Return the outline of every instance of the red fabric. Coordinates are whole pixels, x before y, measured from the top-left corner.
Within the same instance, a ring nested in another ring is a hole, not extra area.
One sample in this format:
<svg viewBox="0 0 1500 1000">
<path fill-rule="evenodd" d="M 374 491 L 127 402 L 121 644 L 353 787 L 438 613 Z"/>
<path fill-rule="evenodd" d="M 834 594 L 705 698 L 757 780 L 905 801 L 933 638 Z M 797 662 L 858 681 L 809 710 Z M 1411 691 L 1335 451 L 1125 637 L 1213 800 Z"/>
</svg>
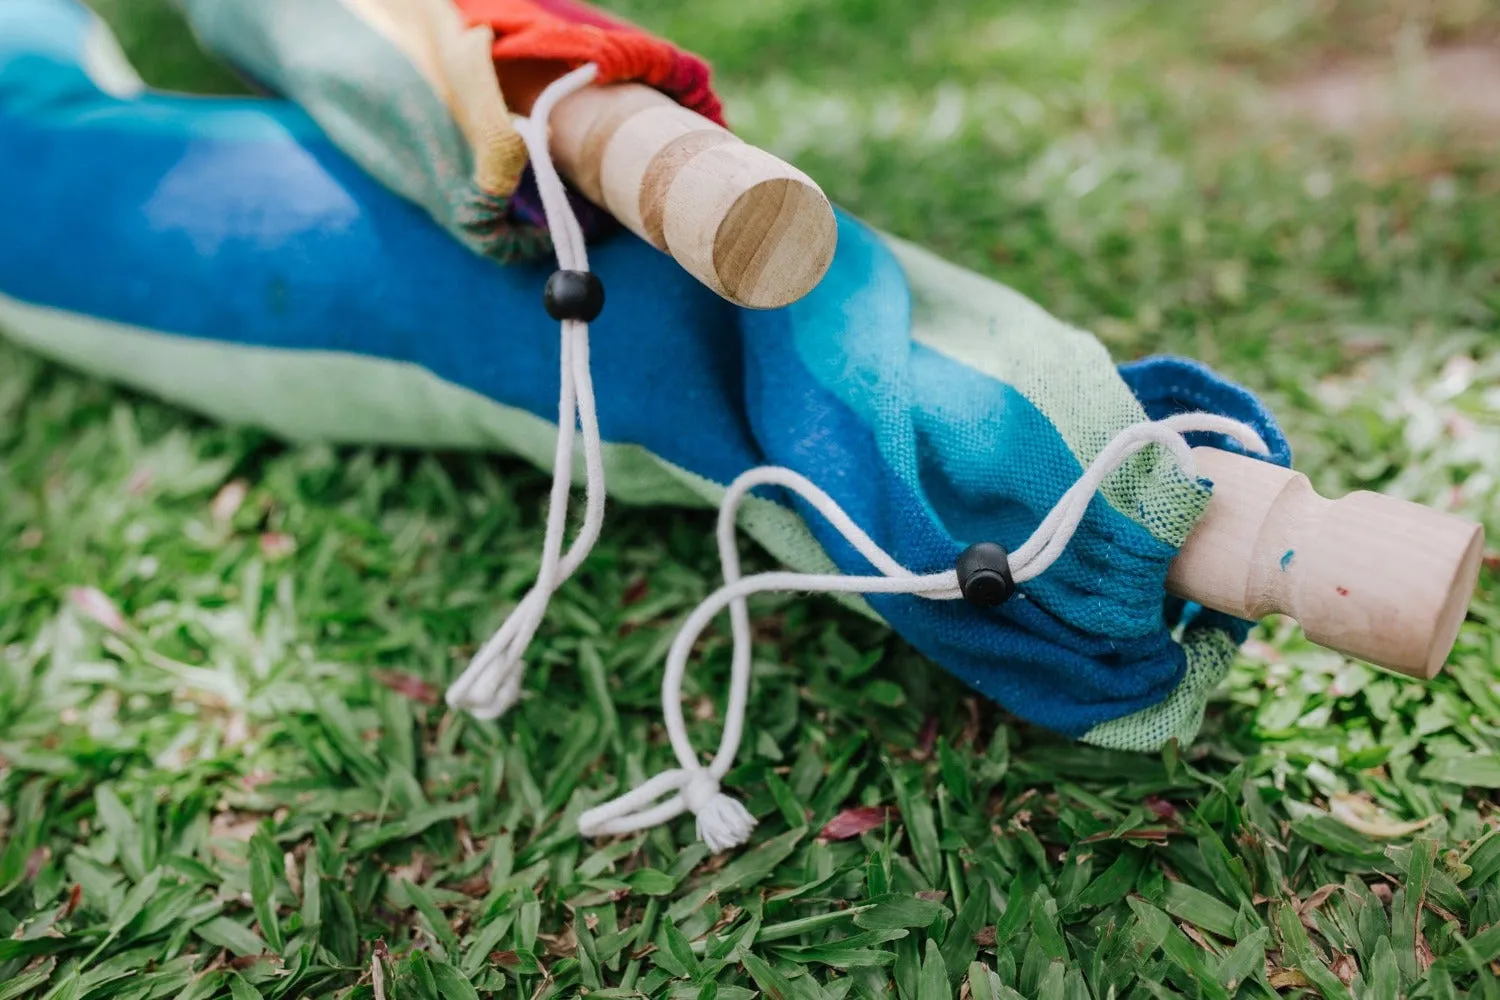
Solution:
<svg viewBox="0 0 1500 1000">
<path fill-rule="evenodd" d="M 488 24 L 495 34 L 494 56 L 497 62 L 518 61 L 560 62 L 575 67 L 591 61 L 599 67 L 599 82 L 640 82 L 661 90 L 683 105 L 723 126 L 723 108 L 712 88 L 709 68 L 703 60 L 639 29 L 610 18 L 575 0 L 454 0 L 470 24 Z"/>
<path fill-rule="evenodd" d="M 535 4 L 555 16 L 574 23 L 589 24 L 602 28 L 613 29 L 637 30 L 634 25 L 576 0 L 532 0 Z"/>
</svg>

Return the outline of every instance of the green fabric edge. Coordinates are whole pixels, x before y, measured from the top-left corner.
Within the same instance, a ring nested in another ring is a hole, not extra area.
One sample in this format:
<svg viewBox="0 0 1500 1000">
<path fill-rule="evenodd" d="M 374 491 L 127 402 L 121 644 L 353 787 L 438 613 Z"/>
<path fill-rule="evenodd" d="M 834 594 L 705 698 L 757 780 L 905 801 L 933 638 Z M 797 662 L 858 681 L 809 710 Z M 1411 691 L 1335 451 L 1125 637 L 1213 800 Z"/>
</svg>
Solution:
<svg viewBox="0 0 1500 1000">
<path fill-rule="evenodd" d="M 408 363 L 339 352 L 289 350 L 220 343 L 173 335 L 25 303 L 0 294 L 0 328 L 17 343 L 67 366 L 153 395 L 226 424 L 258 427 L 287 441 L 508 453 L 545 469 L 551 469 L 557 426 L 525 411 L 505 406 Z M 717 508 L 726 488 L 631 444 L 605 443 L 604 456 L 610 498 L 629 504 Z M 770 501 L 752 497 L 741 508 L 740 527 L 780 562 L 805 573 L 837 573 L 837 569 L 795 513 Z M 881 620 L 862 598 L 852 594 L 842 603 L 875 620 Z M 402 422 L 392 421 L 389 408 L 392 399 L 404 400 L 407 408 Z M 585 481 L 581 448 L 575 453 L 574 480 Z"/>
<path fill-rule="evenodd" d="M 1015 290 L 946 261 L 908 242 L 881 234 L 907 273 L 912 293 L 912 339 L 1015 388 L 1053 424 L 1081 466 L 1091 462 L 1120 429 L 1147 420 L 1146 413 L 1120 377 L 1108 352 L 1092 335 L 1067 325 Z M 1205 509 L 1212 491 L 1186 476 L 1162 449 L 1151 447 L 1134 457 L 1104 482 L 1100 492 L 1112 506 L 1169 545 L 1180 546 Z"/>
<path fill-rule="evenodd" d="M 1108 352 L 1092 335 L 1068 325 L 1015 290 L 953 264 L 914 244 L 882 234 L 907 274 L 912 292 L 912 340 L 1014 387 L 1050 420 L 1081 466 L 1091 462 L 1119 429 L 1148 419 L 1143 408 L 1120 377 Z M 1180 640 L 1187 661 L 1184 679 L 1161 704 L 1095 727 L 1082 737 L 1083 742 L 1115 749 L 1152 752 L 1171 739 L 1190 742 L 1201 726 L 1209 696 L 1225 677 L 1239 650 L 1231 635 L 1218 627 L 1189 630 Z M 1106 480 L 1099 491 L 1109 504 L 1168 545 L 1179 547 L 1202 515 L 1211 496 L 1211 488 L 1186 476 L 1163 449 L 1147 448 Z"/>
<path fill-rule="evenodd" d="M 1084 743 L 1122 751 L 1155 752 L 1172 739 L 1186 745 L 1194 740 L 1201 728 L 1209 698 L 1225 679 L 1239 652 L 1238 645 L 1229 633 L 1220 628 L 1198 628 L 1189 630 L 1181 639 L 1187 664 L 1183 679 L 1164 701 L 1139 712 L 1097 725 L 1081 738 Z"/>
</svg>

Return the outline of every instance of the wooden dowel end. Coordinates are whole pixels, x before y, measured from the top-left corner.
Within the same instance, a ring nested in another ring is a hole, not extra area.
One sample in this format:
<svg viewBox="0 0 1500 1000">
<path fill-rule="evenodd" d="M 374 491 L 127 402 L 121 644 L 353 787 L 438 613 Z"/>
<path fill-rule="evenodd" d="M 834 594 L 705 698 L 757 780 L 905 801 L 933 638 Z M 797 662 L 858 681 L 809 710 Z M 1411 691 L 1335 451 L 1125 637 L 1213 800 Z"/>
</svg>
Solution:
<svg viewBox="0 0 1500 1000">
<path fill-rule="evenodd" d="M 643 85 L 622 84 L 587 88 L 561 101 L 552 113 L 551 147 L 559 168 L 585 196 L 606 209 L 632 231 L 675 258 L 689 272 L 726 299 L 748 308 L 777 308 L 799 300 L 814 288 L 830 266 L 837 240 L 837 226 L 832 207 L 819 187 L 800 171 Z"/>
<path fill-rule="evenodd" d="M 1483 526 L 1466 519 L 1409 502 L 1369 492 L 1357 492 L 1337 500 L 1322 498 L 1302 474 L 1217 449 L 1197 448 L 1199 475 L 1214 482 L 1214 497 L 1169 570 L 1169 591 L 1209 608 L 1253 621 L 1276 612 L 1296 619 L 1312 642 L 1417 679 L 1431 679 L 1442 669 L 1456 641 L 1478 579 L 1484 541 Z"/>
<path fill-rule="evenodd" d="M 1415 678 L 1431 679 L 1451 654 L 1477 582 L 1484 540 L 1480 524 L 1411 503 L 1363 491 L 1334 501 L 1318 496 L 1301 474 L 1228 452 L 1195 448 L 1201 475 L 1215 482 L 1214 497 L 1170 569 L 1167 586 L 1174 594 L 1215 610 L 1253 621 L 1273 613 L 1290 615 L 1318 644 Z M 803 173 L 645 86 L 623 84 L 587 88 L 561 101 L 553 113 L 551 145 L 558 167 L 584 195 L 616 216 L 625 226 L 670 255 L 698 279 L 733 303 L 752 308 L 776 308 L 800 300 L 821 280 L 832 260 L 837 239 L 837 221 L 823 192 Z"/>
</svg>

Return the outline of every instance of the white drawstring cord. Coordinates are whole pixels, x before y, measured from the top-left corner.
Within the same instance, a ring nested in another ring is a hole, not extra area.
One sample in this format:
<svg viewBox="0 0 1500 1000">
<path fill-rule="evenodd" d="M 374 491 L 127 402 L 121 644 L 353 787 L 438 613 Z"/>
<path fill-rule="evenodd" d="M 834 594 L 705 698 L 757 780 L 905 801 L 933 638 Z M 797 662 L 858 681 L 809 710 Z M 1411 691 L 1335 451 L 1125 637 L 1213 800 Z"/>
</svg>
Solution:
<svg viewBox="0 0 1500 1000">
<path fill-rule="evenodd" d="M 951 600 L 962 597 L 956 569 L 923 575 L 912 573 L 876 544 L 822 489 L 790 469 L 770 467 L 750 470 L 734 480 L 721 503 L 717 534 L 725 584 L 693 610 L 670 646 L 662 689 L 663 718 L 679 767 L 659 774 L 634 790 L 581 814 L 579 832 L 590 837 L 627 834 L 668 822 L 687 810 L 695 814 L 698 837 L 715 853 L 746 843 L 756 822 L 742 804 L 720 791 L 720 782 L 732 766 L 742 737 L 749 693 L 752 647 L 747 597 L 772 591 L 911 595 L 931 600 Z M 1269 449 L 1252 427 L 1214 414 L 1190 413 L 1127 427 L 1111 440 L 1021 547 L 1009 556 L 1015 584 L 1035 579 L 1058 559 L 1077 530 L 1098 488 L 1127 459 L 1152 443 L 1165 447 L 1188 478 L 1196 478 L 1196 464 L 1184 433 L 1209 432 L 1230 435 L 1247 448 L 1264 453 Z M 773 572 L 742 578 L 735 532 L 739 508 L 752 489 L 766 485 L 781 486 L 800 495 L 881 574 L 872 576 Z M 720 746 L 708 766 L 701 764 L 688 736 L 681 703 L 681 689 L 689 655 L 704 629 L 726 606 L 730 613 L 733 645 L 729 699 Z"/>
<path fill-rule="evenodd" d="M 446 692 L 448 705 L 483 719 L 498 718 L 518 700 L 524 668 L 523 656 L 543 619 L 552 595 L 582 565 L 600 535 L 604 518 L 605 492 L 602 449 L 589 361 L 589 325 L 581 320 L 561 320 L 561 352 L 558 432 L 547 521 L 540 570 L 532 589 Z M 530 118 L 517 119 L 514 125 L 526 144 L 560 270 L 587 272 L 587 252 L 582 230 L 568 201 L 567 191 L 551 159 L 548 141 L 548 119 L 557 102 L 593 82 L 598 68 L 590 63 L 552 82 L 535 101 Z M 575 427 L 581 428 L 586 476 L 586 505 L 584 523 L 565 556 L 562 552 L 571 489 Z"/>
<path fill-rule="evenodd" d="M 936 601 L 961 598 L 956 569 L 925 575 L 914 574 L 879 547 L 827 494 L 803 476 L 786 468 L 767 467 L 748 471 L 731 484 L 721 504 L 717 535 L 725 584 L 693 611 L 670 647 L 663 685 L 663 713 L 679 768 L 663 772 L 632 791 L 581 815 L 578 826 L 585 836 L 618 835 L 654 827 L 690 810 L 696 816 L 698 837 L 715 853 L 746 843 L 756 822 L 742 804 L 721 792 L 720 783 L 733 764 L 742 737 L 749 692 L 752 647 L 747 597 L 772 591 L 906 594 Z M 602 533 L 605 499 L 602 447 L 589 362 L 588 322 L 561 320 L 559 418 L 552 487 L 540 569 L 532 589 L 446 692 L 448 704 L 485 720 L 499 717 L 518 700 L 524 667 L 523 655 L 544 617 L 552 595 L 580 566 Z M 771 572 L 742 579 L 735 534 L 739 508 L 752 489 L 767 485 L 784 487 L 801 495 L 881 574 L 876 576 Z M 1025 583 L 1047 570 L 1065 550 L 1103 481 L 1131 455 L 1154 443 L 1167 449 L 1187 476 L 1195 478 L 1195 464 L 1183 434 L 1198 431 L 1228 434 L 1252 450 L 1268 450 L 1255 431 L 1242 423 L 1212 414 L 1186 414 L 1128 427 L 1109 443 L 1009 561 L 1015 584 Z M 515 126 L 527 146 L 560 269 L 586 273 L 589 264 L 583 235 L 550 155 L 547 122 L 557 102 L 594 81 L 598 68 L 590 63 L 552 83 L 535 102 L 530 118 L 517 120 Z M 681 706 L 681 689 L 688 657 L 703 630 L 726 606 L 730 611 L 733 646 L 729 703 L 719 749 L 707 767 L 700 764 L 688 736 Z M 570 496 L 575 430 L 581 430 L 586 478 L 586 507 L 583 525 L 565 555 L 562 551 Z"/>
</svg>

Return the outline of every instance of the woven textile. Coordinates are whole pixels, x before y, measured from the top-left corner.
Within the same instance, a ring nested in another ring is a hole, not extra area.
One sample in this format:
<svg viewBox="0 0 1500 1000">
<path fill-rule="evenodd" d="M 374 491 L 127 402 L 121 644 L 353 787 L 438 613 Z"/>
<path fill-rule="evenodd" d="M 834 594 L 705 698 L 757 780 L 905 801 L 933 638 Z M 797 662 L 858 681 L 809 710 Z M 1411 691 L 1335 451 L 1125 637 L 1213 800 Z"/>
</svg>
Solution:
<svg viewBox="0 0 1500 1000">
<path fill-rule="evenodd" d="M 224 420 L 257 424 L 289 438 L 505 451 L 550 462 L 558 389 L 558 330 L 541 305 L 546 263 L 498 265 L 462 248 L 435 192 L 468 182 L 459 144 L 448 173 L 375 171 L 340 137 L 294 103 L 269 99 L 189 99 L 143 92 L 96 20 L 72 0 L 12 0 L 0 6 L 0 281 L 0 327 L 35 350 Z M 841 215 L 838 253 L 827 278 L 808 298 L 786 309 L 749 313 L 723 302 L 646 244 L 620 233 L 593 246 L 590 261 L 608 289 L 608 306 L 593 327 L 593 359 L 611 495 L 631 503 L 714 505 L 734 476 L 762 463 L 788 466 L 812 478 L 902 564 L 919 573 L 948 569 L 971 541 L 1022 542 L 1097 452 L 1125 426 L 1189 409 L 1222 413 L 1256 426 L 1281 463 L 1290 460 L 1284 439 L 1256 399 L 1194 362 L 1160 357 L 1117 368 L 1097 341 L 1014 292 Z M 1210 485 L 1185 479 L 1164 453 L 1150 447 L 1106 481 L 1063 557 L 1012 601 L 987 613 L 963 603 L 876 596 L 865 605 L 931 659 L 1028 721 L 1106 746 L 1146 750 L 1197 731 L 1206 698 L 1229 664 L 1246 625 L 1166 599 L 1166 568 L 1210 496 Z M 798 570 L 869 570 L 841 539 L 794 501 L 767 496 L 748 508 L 744 527 L 779 559 Z M 398 113 L 408 123 L 447 106 L 418 97 Z M 436 149 L 452 138 L 438 118 Z M 335 4 L 296 0 L 305 11 Z M 276 49 L 260 65 L 286 61 Z"/>
<path fill-rule="evenodd" d="M 473 250 L 501 261 L 546 254 L 549 242 L 520 138 L 511 125 L 511 103 L 529 101 L 531 81 L 553 64 L 566 69 L 591 61 L 600 67 L 600 82 L 636 81 L 653 86 L 721 123 L 721 107 L 710 86 L 707 66 L 700 60 L 627 24 L 595 15 L 586 6 L 554 0 L 268 0 L 178 0 L 199 40 L 267 90 L 295 101 L 345 154 L 391 189 L 417 203 Z M 573 205 L 590 233 L 604 232 L 611 220 L 580 198 Z M 512 84 L 518 93 L 505 94 L 500 84 Z"/>
</svg>

